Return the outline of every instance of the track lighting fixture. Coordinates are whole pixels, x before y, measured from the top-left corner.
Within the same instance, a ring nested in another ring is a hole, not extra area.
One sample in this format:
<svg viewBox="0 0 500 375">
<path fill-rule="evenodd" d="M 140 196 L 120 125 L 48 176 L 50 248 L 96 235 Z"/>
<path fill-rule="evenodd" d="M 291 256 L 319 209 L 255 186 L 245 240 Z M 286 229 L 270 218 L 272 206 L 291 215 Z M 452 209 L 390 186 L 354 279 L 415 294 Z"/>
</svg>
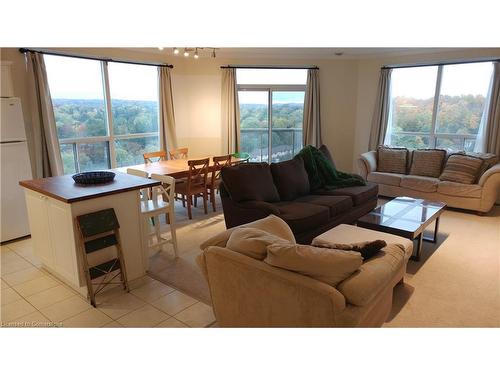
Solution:
<svg viewBox="0 0 500 375">
<path fill-rule="evenodd" d="M 174 47 L 173 52 L 176 56 L 177 55 L 179 54 L 179 49 L 176 47 Z"/>
</svg>

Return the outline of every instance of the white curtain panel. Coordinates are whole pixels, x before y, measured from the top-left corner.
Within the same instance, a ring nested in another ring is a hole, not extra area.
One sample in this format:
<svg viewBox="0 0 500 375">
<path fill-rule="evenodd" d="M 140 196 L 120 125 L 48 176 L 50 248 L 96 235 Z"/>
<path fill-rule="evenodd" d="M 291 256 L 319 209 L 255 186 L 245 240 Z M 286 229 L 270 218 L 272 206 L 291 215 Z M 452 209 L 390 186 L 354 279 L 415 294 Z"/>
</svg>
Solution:
<svg viewBox="0 0 500 375">
<path fill-rule="evenodd" d="M 57 134 L 56 124 L 54 114 L 43 55 L 36 52 L 26 52 L 28 75 L 28 80 L 29 92 L 31 103 L 31 113 L 32 127 L 31 132 L 33 139 L 33 146 L 31 151 L 34 155 L 34 172 L 36 178 L 55 176 L 63 174 L 63 166 Z"/>
<path fill-rule="evenodd" d="M 171 78 L 171 67 L 161 66 L 158 69 L 159 104 L 159 117 L 160 139 L 160 145 L 162 150 L 168 150 L 177 148 L 177 141 L 175 120 L 173 98 L 173 94 Z"/>
<path fill-rule="evenodd" d="M 390 103 L 391 79 L 392 69 L 382 68 L 380 74 L 376 102 L 373 116 L 369 141 L 369 150 L 376 150 L 379 145 L 384 144 L 385 141 L 390 118 L 391 109 Z"/>
<path fill-rule="evenodd" d="M 474 151 L 479 152 L 486 152 L 500 155 L 500 62 L 497 61 L 493 63 L 493 72 L 487 98 L 476 141 Z"/>
<path fill-rule="evenodd" d="M 221 112 L 222 128 L 224 132 L 224 142 L 226 145 L 228 153 L 232 153 L 239 152 L 240 148 L 240 120 L 239 103 L 236 82 L 236 68 L 222 68 L 222 75 L 221 100 Z"/>
<path fill-rule="evenodd" d="M 304 146 L 308 145 L 312 145 L 319 148 L 322 144 L 321 127 L 320 104 L 320 94 L 319 73 L 319 69 L 308 69 L 306 90 L 304 102 L 303 123 L 303 142 Z"/>
</svg>

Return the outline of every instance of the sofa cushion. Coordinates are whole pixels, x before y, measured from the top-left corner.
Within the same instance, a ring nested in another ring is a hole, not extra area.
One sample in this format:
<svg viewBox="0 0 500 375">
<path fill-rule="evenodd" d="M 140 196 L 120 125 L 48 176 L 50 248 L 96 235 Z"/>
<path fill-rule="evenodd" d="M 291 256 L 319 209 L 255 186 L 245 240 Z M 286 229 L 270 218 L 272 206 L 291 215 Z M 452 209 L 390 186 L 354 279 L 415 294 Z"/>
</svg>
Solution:
<svg viewBox="0 0 500 375">
<path fill-rule="evenodd" d="M 412 161 L 409 175 L 425 176 L 428 177 L 433 177 L 437 178 L 440 176 L 446 155 L 446 151 L 438 149 L 419 149 L 413 151 L 412 156 Z"/>
<path fill-rule="evenodd" d="M 487 170 L 494 165 L 498 163 L 499 159 L 498 156 L 492 153 L 488 153 L 470 152 L 458 151 L 460 152 L 456 152 L 453 154 L 462 154 L 482 159 L 484 161 L 480 169 L 478 174 L 478 178 Z"/>
<path fill-rule="evenodd" d="M 279 208 L 280 212 L 279 216 L 288 224 L 294 233 L 301 233 L 318 227 L 328 223 L 330 215 L 328 207 L 305 203 L 297 202 L 279 202 L 274 204 Z"/>
<path fill-rule="evenodd" d="M 482 186 L 475 184 L 464 184 L 448 181 L 441 181 L 438 185 L 437 192 L 447 195 L 460 197 L 473 198 L 481 198 L 482 190 Z"/>
<path fill-rule="evenodd" d="M 267 256 L 264 260 L 269 265 L 300 273 L 334 286 L 347 278 L 362 265 L 362 259 L 361 254 L 356 252 L 321 248 L 305 245 L 299 245 L 278 243 L 267 246 L 268 251 Z"/>
<path fill-rule="evenodd" d="M 242 163 L 234 166 L 222 168 L 221 173 L 221 177 L 227 191 L 233 201 L 238 202 L 250 200 L 273 202 L 279 201 L 280 199 L 278 191 L 273 181 L 270 166 L 266 163 Z"/>
<path fill-rule="evenodd" d="M 420 176 L 407 175 L 402 177 L 400 185 L 402 187 L 407 188 L 418 191 L 425 192 L 436 192 L 439 181 L 437 178 Z"/>
<path fill-rule="evenodd" d="M 401 179 L 404 174 L 395 173 L 377 172 L 372 172 L 367 175 L 367 181 L 372 182 L 379 184 L 389 185 L 394 186 L 400 186 Z"/>
<path fill-rule="evenodd" d="M 240 253 L 261 261 L 267 256 L 267 246 L 276 243 L 285 243 L 290 244 L 290 242 L 283 239 L 282 238 L 269 233 L 261 229 L 253 228 L 236 228 L 231 234 L 227 242 L 226 247 L 233 251 Z"/>
<path fill-rule="evenodd" d="M 349 210 L 353 206 L 352 199 L 347 196 L 338 196 L 316 195 L 307 195 L 294 200 L 297 202 L 308 203 L 328 207 L 330 212 L 330 217 L 333 218 Z"/>
<path fill-rule="evenodd" d="M 384 248 L 375 256 L 361 265 L 358 270 L 349 277 L 337 285 L 337 289 L 341 292 L 349 303 L 358 306 L 364 306 L 370 303 L 388 284 L 404 265 L 405 251 L 403 245 L 389 244 Z"/>
<path fill-rule="evenodd" d="M 292 160 L 276 163 L 272 163 L 270 167 L 275 186 L 276 186 L 281 199 L 284 201 L 291 201 L 298 197 L 308 194 L 310 190 L 308 175 L 304 166 L 303 158 L 296 156 Z"/>
<path fill-rule="evenodd" d="M 231 228 L 223 232 L 217 234 L 204 241 L 200 246 L 200 250 L 204 250 L 211 246 L 225 247 L 229 238 L 234 230 L 241 228 L 255 228 L 263 230 L 270 234 L 277 236 L 291 243 L 295 243 L 295 238 L 293 232 L 284 220 L 274 215 L 270 215 L 265 218 L 261 219 L 236 227 Z"/>
<path fill-rule="evenodd" d="M 330 161 L 333 167 L 336 169 L 335 162 L 334 164 L 333 158 L 329 150 L 326 145 L 325 146 L 324 144 L 320 146 L 319 151 L 321 151 L 328 161 Z"/>
<path fill-rule="evenodd" d="M 439 178 L 443 181 L 448 181 L 466 184 L 473 184 L 478 179 L 480 170 L 485 161 L 481 158 L 459 154 L 453 154 L 448 159 L 444 169 Z"/>
<path fill-rule="evenodd" d="M 355 206 L 357 206 L 369 201 L 377 198 L 378 194 L 378 185 L 368 181 L 366 186 L 358 186 L 342 188 L 331 190 L 323 190 L 315 191 L 314 194 L 319 195 L 344 196 L 348 196 L 352 199 Z"/>
<path fill-rule="evenodd" d="M 408 149 L 404 148 L 392 148 L 380 146 L 377 151 L 377 172 L 397 173 L 402 174 L 406 173 L 408 154 Z"/>
</svg>

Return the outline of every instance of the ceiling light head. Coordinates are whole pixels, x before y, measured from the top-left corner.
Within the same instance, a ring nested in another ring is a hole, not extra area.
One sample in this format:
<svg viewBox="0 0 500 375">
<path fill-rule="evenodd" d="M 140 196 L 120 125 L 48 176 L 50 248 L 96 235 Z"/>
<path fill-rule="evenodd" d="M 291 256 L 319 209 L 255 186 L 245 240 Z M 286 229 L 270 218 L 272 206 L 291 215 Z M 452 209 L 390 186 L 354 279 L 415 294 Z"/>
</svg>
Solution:
<svg viewBox="0 0 500 375">
<path fill-rule="evenodd" d="M 194 55 L 192 56 L 196 59 L 198 59 L 199 58 L 198 51 L 196 48 Z"/>
<path fill-rule="evenodd" d="M 343 52 L 335 52 L 334 55 L 337 56 L 342 56 L 343 54 Z"/>
<path fill-rule="evenodd" d="M 158 50 L 162 51 L 164 48 L 165 47 L 158 47 L 157 46 Z"/>
<path fill-rule="evenodd" d="M 185 50 L 184 48 L 184 54 L 183 52 L 184 57 L 189 57 L 189 53 L 186 48 Z"/>
<path fill-rule="evenodd" d="M 177 55 L 179 54 L 179 49 L 176 47 L 174 47 L 173 52 L 176 56 Z"/>
<path fill-rule="evenodd" d="M 211 55 L 213 57 L 211 58 L 216 58 L 216 51 L 214 48 Z"/>
</svg>

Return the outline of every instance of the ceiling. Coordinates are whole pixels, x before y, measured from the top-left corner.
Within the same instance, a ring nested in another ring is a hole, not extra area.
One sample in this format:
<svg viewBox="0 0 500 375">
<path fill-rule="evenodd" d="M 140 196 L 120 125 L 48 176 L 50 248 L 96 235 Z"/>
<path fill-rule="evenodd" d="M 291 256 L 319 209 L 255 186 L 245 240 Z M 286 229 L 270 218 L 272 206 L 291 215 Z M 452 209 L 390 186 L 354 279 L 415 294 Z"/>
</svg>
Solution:
<svg viewBox="0 0 500 375">
<path fill-rule="evenodd" d="M 407 55 L 438 52 L 454 50 L 450 48 L 387 48 L 382 48 L 218 48 L 216 52 L 218 58 L 264 58 L 289 59 L 294 58 L 298 59 L 303 58 L 332 59 L 357 59 L 372 58 L 391 55 Z M 144 52 L 155 53 L 165 55 L 173 55 L 173 48 L 169 47 L 165 47 L 161 52 L 158 48 L 134 48 L 134 50 L 140 50 Z M 206 56 L 210 55 L 211 49 L 200 51 L 200 57 Z M 183 47 L 179 47 L 182 51 Z"/>
</svg>

